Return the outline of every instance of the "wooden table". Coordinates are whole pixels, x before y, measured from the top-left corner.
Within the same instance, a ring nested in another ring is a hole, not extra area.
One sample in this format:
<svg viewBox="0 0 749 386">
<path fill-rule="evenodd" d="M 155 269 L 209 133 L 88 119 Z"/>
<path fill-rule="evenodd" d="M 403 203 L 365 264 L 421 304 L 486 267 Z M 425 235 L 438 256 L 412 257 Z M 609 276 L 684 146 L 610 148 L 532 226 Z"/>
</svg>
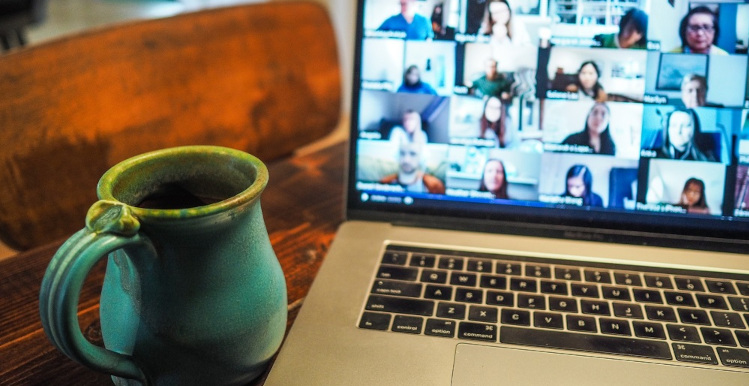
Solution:
<svg viewBox="0 0 749 386">
<path fill-rule="evenodd" d="M 288 289 L 289 315 L 287 330 L 292 324 L 334 236 L 335 231 L 343 219 L 343 184 L 345 143 L 340 143 L 307 155 L 291 157 L 269 164 L 270 182 L 263 195 L 261 203 L 270 239 L 284 271 Z M 53 255 L 64 240 L 25 252 L 0 262 L 0 385 L 111 385 L 110 376 L 98 373 L 74 362 L 55 349 L 47 339 L 40 322 L 38 295 L 44 272 Z M 85 336 L 94 343 L 102 344 L 98 318 L 100 292 L 106 263 L 104 258 L 91 272 L 80 295 L 79 320 Z M 255 384 L 264 383 L 262 376 Z"/>
</svg>

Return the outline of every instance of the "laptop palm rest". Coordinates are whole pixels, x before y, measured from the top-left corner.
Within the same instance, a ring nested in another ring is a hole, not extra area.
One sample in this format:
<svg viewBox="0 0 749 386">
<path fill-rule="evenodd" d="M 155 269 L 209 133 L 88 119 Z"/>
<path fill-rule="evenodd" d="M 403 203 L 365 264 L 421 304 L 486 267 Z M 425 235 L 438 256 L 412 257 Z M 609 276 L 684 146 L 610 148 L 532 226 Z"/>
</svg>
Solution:
<svg viewBox="0 0 749 386">
<path fill-rule="evenodd" d="M 452 386 L 517 385 L 608 385 L 671 384 L 676 380 L 682 385 L 705 385 L 710 384 L 733 385 L 746 385 L 747 381 L 746 374 L 725 371 L 720 373 L 702 368 L 647 363 L 634 361 L 596 357 L 582 354 L 578 355 L 568 353 L 560 354 L 518 348 L 500 347 L 471 344 L 459 344 L 456 346 L 452 382 Z"/>
</svg>

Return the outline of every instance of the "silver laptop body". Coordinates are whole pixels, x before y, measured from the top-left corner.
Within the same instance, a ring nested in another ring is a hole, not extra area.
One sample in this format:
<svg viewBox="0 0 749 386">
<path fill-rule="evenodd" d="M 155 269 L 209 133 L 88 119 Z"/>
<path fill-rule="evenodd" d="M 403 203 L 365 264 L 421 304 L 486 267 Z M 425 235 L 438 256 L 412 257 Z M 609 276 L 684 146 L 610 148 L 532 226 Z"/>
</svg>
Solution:
<svg viewBox="0 0 749 386">
<path fill-rule="evenodd" d="M 747 58 L 742 16 L 749 14 L 749 5 L 739 2 L 650 1 L 585 3 L 466 0 L 359 0 L 351 139 L 346 190 L 346 217 L 266 381 L 270 385 L 383 385 L 622 384 L 749 385 L 749 197 L 745 197 L 749 159 L 749 128 L 744 129 L 747 113 Z M 706 55 L 697 53 L 698 42 L 720 31 Z"/>
</svg>

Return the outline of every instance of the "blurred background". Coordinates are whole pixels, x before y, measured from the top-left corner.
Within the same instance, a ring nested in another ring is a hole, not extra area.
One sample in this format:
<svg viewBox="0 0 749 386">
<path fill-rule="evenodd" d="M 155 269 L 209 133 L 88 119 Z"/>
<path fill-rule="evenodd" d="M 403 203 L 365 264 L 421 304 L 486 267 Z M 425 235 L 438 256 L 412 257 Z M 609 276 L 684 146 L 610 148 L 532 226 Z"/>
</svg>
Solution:
<svg viewBox="0 0 749 386">
<path fill-rule="evenodd" d="M 3 26 L 10 26 L 22 25 L 22 37 L 27 46 L 42 44 L 47 41 L 110 24 L 142 19 L 160 18 L 203 9 L 243 4 L 285 0 L 0 0 L 0 41 L 2 38 Z M 330 136 L 306 149 L 309 151 L 346 138 L 348 134 L 348 112 L 350 95 L 356 1 L 346 0 L 312 0 L 320 3 L 328 9 L 337 38 L 343 90 L 342 115 L 340 123 Z M 5 52 L 0 51 L 0 55 L 10 54 L 19 49 L 18 37 L 11 33 L 7 42 L 12 48 Z M 37 8 L 32 18 L 25 16 L 21 20 L 15 15 L 19 9 L 27 8 L 32 4 Z M 17 253 L 0 243 L 0 260 Z"/>
<path fill-rule="evenodd" d="M 194 10 L 242 4 L 285 0 L 0 0 L 0 10 L 3 3 L 19 3 L 40 2 L 43 7 L 43 17 L 41 21 L 28 27 L 27 32 L 28 44 L 38 44 L 47 40 L 101 26 L 130 20 L 165 17 Z M 320 3 L 328 9 L 336 34 L 341 64 L 344 90 L 343 111 L 347 111 L 350 92 L 350 77 L 352 65 L 355 12 L 356 2 L 351 0 L 312 0 Z"/>
</svg>

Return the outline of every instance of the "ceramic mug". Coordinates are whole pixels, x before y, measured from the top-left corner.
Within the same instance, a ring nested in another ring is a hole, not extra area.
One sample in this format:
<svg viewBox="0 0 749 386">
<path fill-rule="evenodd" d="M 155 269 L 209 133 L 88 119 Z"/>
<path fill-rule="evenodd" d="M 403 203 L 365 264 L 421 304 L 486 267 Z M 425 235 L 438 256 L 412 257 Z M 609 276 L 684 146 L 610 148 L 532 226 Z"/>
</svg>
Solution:
<svg viewBox="0 0 749 386">
<path fill-rule="evenodd" d="M 54 256 L 45 274 L 40 294 L 40 313 L 45 332 L 56 347 L 68 356 L 86 366 L 111 374 L 116 385 L 231 385 L 246 384 L 261 373 L 280 345 L 285 332 L 287 313 L 285 279 L 268 237 L 260 206 L 260 196 L 268 181 L 267 168 L 260 160 L 241 151 L 214 146 L 189 146 L 161 150 L 137 156 L 117 164 L 102 176 L 97 189 L 99 199 L 87 213 L 86 227 L 71 237 Z M 97 261 L 109 255 L 100 303 L 100 319 L 105 348 L 93 345 L 84 338 L 78 322 L 77 309 L 81 287 L 88 272 Z"/>
</svg>

